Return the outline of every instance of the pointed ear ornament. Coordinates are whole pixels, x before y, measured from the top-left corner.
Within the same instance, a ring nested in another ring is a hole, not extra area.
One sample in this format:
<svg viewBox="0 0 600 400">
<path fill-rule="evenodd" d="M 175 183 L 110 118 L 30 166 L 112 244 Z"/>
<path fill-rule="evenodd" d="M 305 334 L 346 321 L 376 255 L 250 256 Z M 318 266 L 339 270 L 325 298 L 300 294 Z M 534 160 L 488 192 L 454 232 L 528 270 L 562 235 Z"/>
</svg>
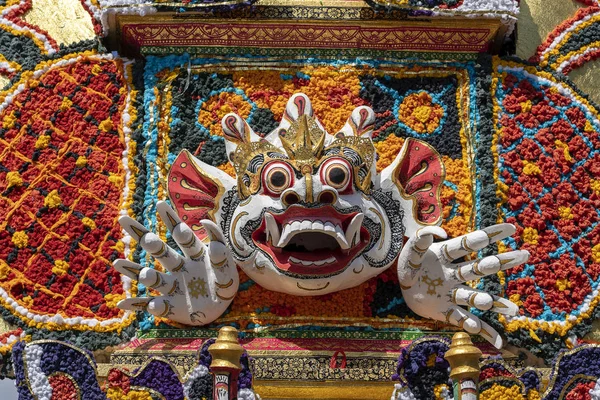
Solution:
<svg viewBox="0 0 600 400">
<path fill-rule="evenodd" d="M 175 160 L 168 175 L 168 193 L 172 204 L 182 221 L 188 223 L 198 238 L 202 240 L 208 236 L 200 222 L 203 218 L 218 222 L 220 203 L 225 192 L 235 186 L 235 180 L 225 173 L 216 168 L 204 163 L 197 159 L 187 150 L 183 150 Z"/>
<path fill-rule="evenodd" d="M 409 236 L 421 227 L 431 225 L 440 225 L 442 221 L 443 211 L 441 200 L 441 191 L 445 176 L 445 169 L 441 157 L 433 147 L 426 143 L 409 137 L 405 142 L 403 147 L 393 163 L 381 172 L 381 185 L 384 190 L 391 190 L 393 195 L 404 204 L 404 209 L 409 211 L 404 214 L 405 235 Z"/>
</svg>

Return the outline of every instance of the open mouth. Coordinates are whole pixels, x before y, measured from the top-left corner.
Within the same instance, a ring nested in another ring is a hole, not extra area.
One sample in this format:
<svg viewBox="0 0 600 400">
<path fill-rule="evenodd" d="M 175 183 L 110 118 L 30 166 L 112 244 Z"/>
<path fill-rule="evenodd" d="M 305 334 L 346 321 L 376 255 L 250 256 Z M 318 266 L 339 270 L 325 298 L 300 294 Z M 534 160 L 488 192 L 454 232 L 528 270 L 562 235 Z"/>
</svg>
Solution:
<svg viewBox="0 0 600 400">
<path fill-rule="evenodd" d="M 286 272 L 304 275 L 325 275 L 339 272 L 345 269 L 350 263 L 368 244 L 370 240 L 370 234 L 362 225 L 364 214 L 359 212 L 341 213 L 332 207 L 328 206 L 310 209 L 300 206 L 291 206 L 281 214 L 265 212 L 260 226 L 252 233 L 252 239 L 256 245 L 271 256 L 279 270 Z"/>
</svg>

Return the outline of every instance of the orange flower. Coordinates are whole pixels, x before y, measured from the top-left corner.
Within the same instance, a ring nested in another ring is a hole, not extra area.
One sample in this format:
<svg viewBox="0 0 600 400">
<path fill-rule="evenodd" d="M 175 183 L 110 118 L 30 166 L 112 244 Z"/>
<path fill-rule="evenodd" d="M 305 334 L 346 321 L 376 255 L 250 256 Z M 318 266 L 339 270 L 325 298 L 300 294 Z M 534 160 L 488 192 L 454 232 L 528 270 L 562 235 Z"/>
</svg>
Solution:
<svg viewBox="0 0 600 400">
<path fill-rule="evenodd" d="M 399 116 L 399 120 L 418 133 L 423 134 L 423 133 L 430 134 L 434 132 L 439 127 L 441 119 L 444 114 L 443 108 L 439 105 L 434 103 L 430 95 L 424 91 L 410 94 L 403 101 L 400 107 Z"/>
</svg>

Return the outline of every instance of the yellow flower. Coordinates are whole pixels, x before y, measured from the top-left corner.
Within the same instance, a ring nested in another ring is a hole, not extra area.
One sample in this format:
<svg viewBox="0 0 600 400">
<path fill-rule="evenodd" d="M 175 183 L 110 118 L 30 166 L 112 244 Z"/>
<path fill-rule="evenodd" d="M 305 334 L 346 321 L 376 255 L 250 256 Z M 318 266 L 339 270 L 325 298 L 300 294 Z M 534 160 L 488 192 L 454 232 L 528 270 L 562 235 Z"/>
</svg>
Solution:
<svg viewBox="0 0 600 400">
<path fill-rule="evenodd" d="M 563 153 L 566 161 L 571 162 L 575 161 L 574 160 L 570 154 L 568 145 L 565 143 L 559 140 L 557 140 L 555 141 L 555 145 L 557 148 L 561 148 L 563 149 Z"/>
<path fill-rule="evenodd" d="M 138 390 L 130 390 L 126 395 L 120 387 L 110 387 L 107 392 L 107 398 L 110 400 L 152 400 L 152 397 L 149 392 Z"/>
<path fill-rule="evenodd" d="M 65 111 L 71 108 L 73 104 L 73 102 L 67 97 L 63 97 L 62 103 L 61 103 L 60 107 L 59 107 L 61 111 Z"/>
<path fill-rule="evenodd" d="M 592 255 L 591 255 L 593 263 L 600 263 L 600 244 L 596 244 L 593 248 L 592 246 Z"/>
<path fill-rule="evenodd" d="M 539 167 L 534 163 L 526 160 L 523 160 L 523 173 L 527 175 L 540 175 L 541 171 Z"/>
<path fill-rule="evenodd" d="M 112 130 L 113 128 L 113 124 L 111 119 L 109 118 L 106 119 L 99 124 L 99 128 L 101 131 L 108 132 Z"/>
<path fill-rule="evenodd" d="M 522 237 L 524 242 L 530 244 L 537 245 L 538 243 L 538 231 L 535 229 L 530 227 L 526 227 L 523 232 L 523 236 Z"/>
<path fill-rule="evenodd" d="M 122 177 L 117 174 L 115 174 L 111 172 L 110 174 L 109 172 L 109 176 L 108 180 L 113 184 L 115 184 L 120 185 L 122 181 Z"/>
<path fill-rule="evenodd" d="M 9 188 L 14 186 L 18 186 L 22 185 L 23 181 L 18 171 L 11 171 L 6 174 L 7 187 Z"/>
<path fill-rule="evenodd" d="M 91 219 L 87 217 L 84 217 L 82 220 L 83 225 L 91 229 L 95 229 L 96 227 L 96 223 Z"/>
<path fill-rule="evenodd" d="M 517 294 L 512 294 L 509 298 L 510 301 L 519 306 L 520 306 L 524 303 L 520 300 L 520 294 L 516 293 Z"/>
<path fill-rule="evenodd" d="M 559 212 L 560 217 L 563 219 L 573 219 L 573 215 L 571 212 L 571 208 L 569 207 L 559 206 L 558 210 Z"/>
<path fill-rule="evenodd" d="M 15 114 L 15 113 L 14 109 L 11 113 L 5 116 L 3 122 L 3 128 L 6 129 L 10 129 L 14 127 L 17 121 L 17 118 Z"/>
<path fill-rule="evenodd" d="M 410 94 L 403 101 L 400 107 L 399 116 L 399 120 L 418 133 L 425 133 L 430 134 L 434 132 L 439 126 L 444 113 L 443 108 L 439 105 L 434 103 L 432 97 L 426 92 L 422 92 Z"/>
<path fill-rule="evenodd" d="M 527 101 L 520 103 L 521 107 L 521 112 L 524 113 L 530 112 L 532 107 L 532 104 L 530 100 L 527 100 Z"/>
<path fill-rule="evenodd" d="M 571 285 L 567 278 L 563 278 L 565 279 L 557 279 L 555 284 L 556 288 L 560 291 L 564 291 L 569 288 L 571 287 Z"/>
<path fill-rule="evenodd" d="M 87 165 L 87 158 L 84 156 L 79 156 L 77 160 L 76 161 L 76 166 L 80 168 L 81 168 Z"/>
<path fill-rule="evenodd" d="M 9 265 L 2 261 L 0 261 L 0 279 L 6 279 L 10 273 L 11 271 Z"/>
<path fill-rule="evenodd" d="M 29 296 L 24 296 L 22 299 L 22 301 L 25 305 L 30 306 L 33 304 L 33 299 Z"/>
<path fill-rule="evenodd" d="M 481 392 L 480 397 L 481 400 L 526 400 L 521 391 L 519 386 L 515 384 L 515 385 L 508 387 L 495 383 L 494 383 L 492 387 Z"/>
<path fill-rule="evenodd" d="M 236 176 L 235 171 L 232 164 L 228 162 L 224 164 L 218 166 L 218 168 L 226 173 L 231 176 L 234 177 Z"/>
<path fill-rule="evenodd" d="M 441 399 L 445 398 L 441 396 L 444 389 L 448 390 L 448 386 L 445 384 L 439 384 L 434 387 L 434 395 L 436 400 Z"/>
<path fill-rule="evenodd" d="M 35 146 L 36 149 L 39 150 L 43 149 L 47 147 L 50 141 L 50 136 L 46 135 L 40 135 L 36 141 Z"/>
<path fill-rule="evenodd" d="M 590 186 L 592 190 L 595 194 L 600 194 L 600 180 L 591 180 L 590 182 Z"/>
<path fill-rule="evenodd" d="M 18 248 L 25 248 L 28 244 L 28 235 L 23 231 L 18 231 L 13 234 L 12 239 L 13 244 Z"/>
<path fill-rule="evenodd" d="M 116 242 L 115 246 L 111 247 L 121 253 L 123 252 L 125 248 L 125 244 L 120 240 Z"/>
<path fill-rule="evenodd" d="M 66 261 L 62 260 L 56 260 L 53 267 L 52 268 L 52 272 L 57 275 L 63 275 L 67 272 L 69 268 L 69 264 Z"/>
<path fill-rule="evenodd" d="M 117 304 L 122 298 L 123 297 L 117 294 L 109 293 L 104 296 L 105 303 L 107 307 L 112 308 L 116 308 Z"/>
<path fill-rule="evenodd" d="M 45 197 L 44 202 L 44 206 L 47 207 L 51 208 L 55 208 L 61 205 L 62 201 L 59 195 L 57 190 L 53 190 Z"/>
</svg>

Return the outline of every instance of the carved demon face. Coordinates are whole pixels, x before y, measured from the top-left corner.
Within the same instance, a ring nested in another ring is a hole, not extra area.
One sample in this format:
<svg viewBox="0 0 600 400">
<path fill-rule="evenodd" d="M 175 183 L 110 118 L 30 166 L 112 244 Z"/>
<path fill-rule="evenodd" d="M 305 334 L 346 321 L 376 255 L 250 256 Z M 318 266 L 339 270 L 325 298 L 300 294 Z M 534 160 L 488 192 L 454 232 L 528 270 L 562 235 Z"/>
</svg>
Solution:
<svg viewBox="0 0 600 400">
<path fill-rule="evenodd" d="M 439 223 L 441 215 L 438 191 L 445 175 L 438 154 L 426 144 L 408 139 L 396 160 L 378 176 L 375 167 L 375 150 L 370 139 L 375 119 L 372 109 L 363 106 L 355 109 L 344 127 L 336 135 L 329 135 L 315 117 L 309 99 L 298 93 L 289 100 L 284 117 L 278 128 L 264 137 L 255 134 L 242 118 L 234 114 L 227 114 L 222 121 L 228 156 L 237 176 L 236 180 L 215 168 L 202 163 L 184 150 L 173 165 L 169 178 L 169 193 L 173 204 L 184 221 L 188 223 L 201 239 L 206 235 L 198 220 L 209 217 L 222 228 L 235 260 L 248 276 L 267 289 L 298 295 L 319 295 L 353 287 L 380 273 L 392 264 L 402 248 L 404 236 L 424 225 Z"/>
</svg>

